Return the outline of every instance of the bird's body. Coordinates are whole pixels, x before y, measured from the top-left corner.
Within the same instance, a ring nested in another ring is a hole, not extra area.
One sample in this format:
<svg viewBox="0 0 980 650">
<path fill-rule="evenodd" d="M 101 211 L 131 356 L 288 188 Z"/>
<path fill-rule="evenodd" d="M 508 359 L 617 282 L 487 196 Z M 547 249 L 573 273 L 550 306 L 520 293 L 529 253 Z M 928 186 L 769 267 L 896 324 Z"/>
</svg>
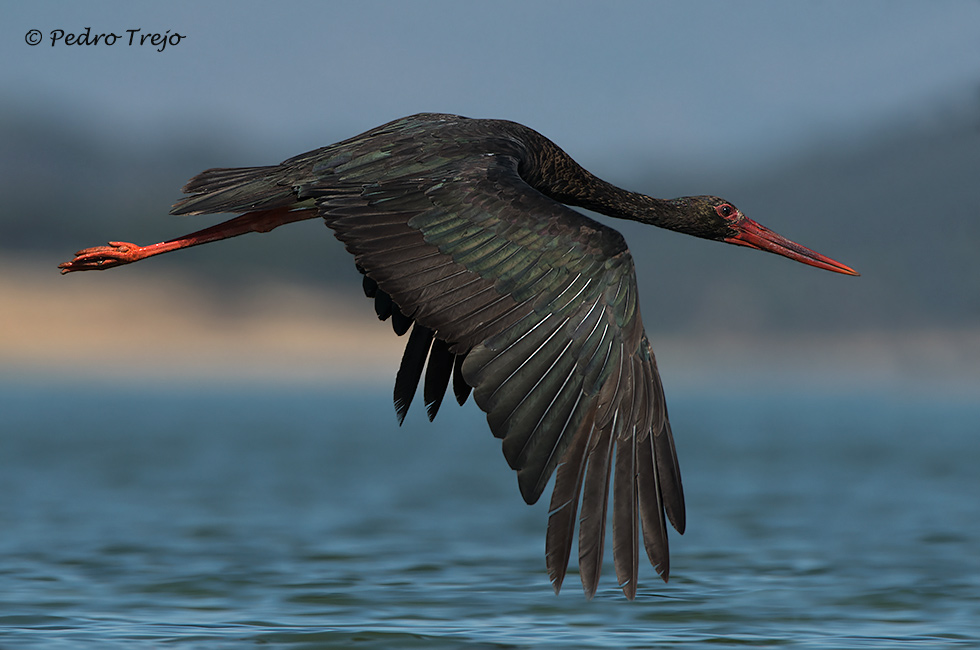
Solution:
<svg viewBox="0 0 980 650">
<path fill-rule="evenodd" d="M 167 251 L 320 216 L 352 253 L 380 318 L 390 317 L 399 335 L 412 329 L 396 380 L 395 404 L 402 419 L 424 374 L 423 396 L 431 420 L 450 384 L 460 404 L 472 391 L 517 478 L 522 495 L 529 504 L 538 500 L 552 474 L 556 474 L 547 534 L 547 566 L 556 591 L 561 587 L 569 557 L 580 502 L 579 557 L 583 585 L 589 597 L 595 592 L 601 566 L 610 478 L 612 485 L 613 552 L 617 578 L 628 598 L 635 595 L 641 530 L 645 552 L 665 581 L 669 571 L 666 520 L 682 533 L 685 526 L 684 499 L 676 453 L 655 358 L 642 326 L 633 260 L 621 234 L 566 206 L 574 205 L 695 235 L 766 249 L 823 268 L 854 275 L 852 270 L 784 239 L 749 220 L 724 200 L 708 196 L 662 200 L 622 190 L 593 176 L 542 135 L 515 122 L 470 119 L 444 114 L 420 114 L 396 120 L 348 140 L 289 159 L 278 166 L 206 170 L 184 186 L 189 196 L 174 205 L 173 214 L 245 213 L 225 223 L 169 242 L 143 247 L 118 242 L 83 251 L 62 272 L 113 267 Z"/>
</svg>

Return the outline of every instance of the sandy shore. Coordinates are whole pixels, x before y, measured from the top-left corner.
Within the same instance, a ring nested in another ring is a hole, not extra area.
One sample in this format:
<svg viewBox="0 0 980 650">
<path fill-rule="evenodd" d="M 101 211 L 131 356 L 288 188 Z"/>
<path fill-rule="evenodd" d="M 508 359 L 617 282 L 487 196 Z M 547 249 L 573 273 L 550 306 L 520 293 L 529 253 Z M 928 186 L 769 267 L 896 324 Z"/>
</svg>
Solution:
<svg viewBox="0 0 980 650">
<path fill-rule="evenodd" d="M 3 264 L 0 268 L 0 363 L 4 369 L 69 377 L 222 379 L 319 380 L 369 379 L 389 374 L 397 365 L 403 345 L 387 325 L 374 318 L 370 303 L 357 304 L 350 295 L 304 290 L 285 285 L 259 286 L 240 296 L 221 296 L 182 280 L 141 272 L 137 269 L 59 275 L 53 264 L 43 266 Z"/>
<path fill-rule="evenodd" d="M 392 334 L 390 326 L 374 318 L 370 303 L 351 294 L 272 284 L 257 286 L 236 297 L 220 296 L 187 282 L 138 269 L 58 275 L 54 262 L 4 260 L 0 265 L 0 372 L 10 377 L 20 373 L 61 378 L 145 378 L 215 381 L 248 381 L 391 382 L 405 342 Z M 842 335 L 733 335 L 713 332 L 681 337 L 650 332 L 668 386 L 696 385 L 702 382 L 791 381 L 843 388 L 872 382 L 909 387 L 930 386 L 937 390 L 968 393 L 980 386 L 980 330 L 935 330 L 908 332 L 861 331 Z"/>
</svg>

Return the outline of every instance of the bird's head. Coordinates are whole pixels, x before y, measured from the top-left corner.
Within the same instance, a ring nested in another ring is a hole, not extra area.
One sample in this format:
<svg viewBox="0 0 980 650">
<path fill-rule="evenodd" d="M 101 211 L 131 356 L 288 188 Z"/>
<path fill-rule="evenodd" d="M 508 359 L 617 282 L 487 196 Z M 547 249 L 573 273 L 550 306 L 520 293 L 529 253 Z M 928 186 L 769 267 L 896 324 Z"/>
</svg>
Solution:
<svg viewBox="0 0 980 650">
<path fill-rule="evenodd" d="M 700 237 L 749 247 L 778 254 L 805 264 L 847 275 L 860 275 L 851 268 L 787 239 L 747 217 L 730 202 L 716 196 L 695 196 L 672 200 L 685 216 L 683 225 L 675 229 Z"/>
</svg>

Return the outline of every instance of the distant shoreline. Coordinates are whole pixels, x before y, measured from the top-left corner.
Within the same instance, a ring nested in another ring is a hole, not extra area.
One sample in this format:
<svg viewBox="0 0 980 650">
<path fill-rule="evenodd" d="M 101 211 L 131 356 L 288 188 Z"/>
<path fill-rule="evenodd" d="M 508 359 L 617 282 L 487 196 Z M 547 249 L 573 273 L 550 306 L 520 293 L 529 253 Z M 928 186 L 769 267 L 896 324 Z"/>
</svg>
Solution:
<svg viewBox="0 0 980 650">
<path fill-rule="evenodd" d="M 406 341 L 394 335 L 389 324 L 377 321 L 369 302 L 347 293 L 272 283 L 216 303 L 212 294 L 178 278 L 166 278 L 134 268 L 131 272 L 95 272 L 62 277 L 50 265 L 0 263 L 0 379 L 20 375 L 125 381 L 131 379 L 342 383 L 392 382 Z M 800 333 L 700 333 L 689 335 L 662 334 L 647 324 L 667 389 L 708 383 L 787 382 L 841 390 L 870 383 L 980 394 L 980 330 L 860 331 L 846 334 Z"/>
</svg>

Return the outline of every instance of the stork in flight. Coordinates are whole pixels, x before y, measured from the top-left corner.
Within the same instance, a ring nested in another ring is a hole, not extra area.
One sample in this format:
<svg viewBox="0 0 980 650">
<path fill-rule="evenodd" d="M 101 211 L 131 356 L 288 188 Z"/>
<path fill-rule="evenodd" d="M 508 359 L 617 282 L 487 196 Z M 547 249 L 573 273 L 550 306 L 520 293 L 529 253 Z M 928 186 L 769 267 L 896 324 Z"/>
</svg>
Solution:
<svg viewBox="0 0 980 650">
<path fill-rule="evenodd" d="M 171 214 L 243 213 L 227 222 L 175 239 L 147 246 L 118 242 L 79 251 L 75 259 L 60 266 L 62 273 L 110 268 L 171 251 L 253 232 L 267 232 L 283 224 L 321 217 L 352 254 L 380 318 L 390 318 L 398 335 L 411 331 L 395 384 L 394 399 L 399 421 L 404 417 L 424 372 L 423 395 L 429 419 L 434 418 L 450 383 L 460 405 L 472 391 L 517 478 L 524 501 L 535 504 L 555 473 L 546 540 L 546 565 L 556 593 L 560 590 L 568 566 L 578 510 L 580 576 L 588 598 L 597 590 L 602 560 L 611 475 L 614 566 L 619 584 L 630 600 L 636 595 L 640 537 L 647 556 L 665 582 L 670 572 L 666 520 L 681 534 L 686 526 L 681 478 L 660 376 L 641 320 L 634 263 L 622 235 L 566 206 L 575 206 L 700 237 L 776 253 L 812 266 L 854 276 L 855 270 L 790 241 L 744 216 L 732 203 L 714 196 L 694 196 L 663 200 L 617 188 L 586 171 L 556 145 L 532 129 L 510 121 L 466 118 L 447 114 L 417 114 L 391 122 L 344 141 L 291 158 L 275 166 L 207 170 L 190 180 Z"/>
</svg>

